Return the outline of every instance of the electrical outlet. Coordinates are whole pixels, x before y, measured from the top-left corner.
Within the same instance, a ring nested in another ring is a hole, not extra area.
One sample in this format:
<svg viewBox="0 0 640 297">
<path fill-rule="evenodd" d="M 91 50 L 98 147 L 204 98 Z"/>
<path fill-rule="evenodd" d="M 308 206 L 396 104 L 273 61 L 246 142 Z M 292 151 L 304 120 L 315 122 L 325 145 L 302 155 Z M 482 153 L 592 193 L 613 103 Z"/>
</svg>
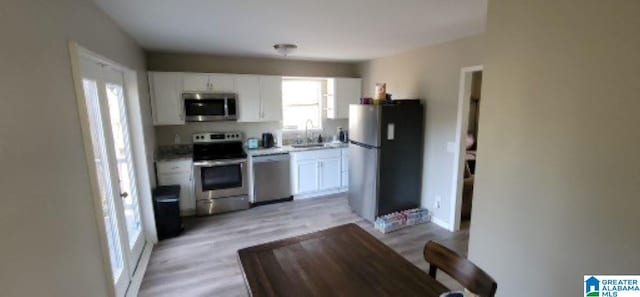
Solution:
<svg viewBox="0 0 640 297">
<path fill-rule="evenodd" d="M 441 207 L 441 198 L 440 196 L 436 196 L 435 199 L 435 207 L 436 209 L 440 209 Z"/>
</svg>

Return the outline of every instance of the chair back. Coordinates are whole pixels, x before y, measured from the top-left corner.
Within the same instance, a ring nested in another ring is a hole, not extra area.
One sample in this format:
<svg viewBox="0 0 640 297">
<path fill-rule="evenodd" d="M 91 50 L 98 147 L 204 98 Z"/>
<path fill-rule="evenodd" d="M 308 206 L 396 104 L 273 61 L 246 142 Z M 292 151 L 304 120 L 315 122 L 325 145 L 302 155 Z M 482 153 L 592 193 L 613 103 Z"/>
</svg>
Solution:
<svg viewBox="0 0 640 297">
<path fill-rule="evenodd" d="M 436 278 L 436 273 L 438 269 L 442 270 L 465 287 L 469 291 L 482 297 L 494 297 L 497 289 L 497 284 L 493 278 L 466 258 L 461 256 L 455 252 L 434 241 L 430 241 L 425 245 L 424 252 L 424 258 L 429 264 L 429 273 L 431 277 Z"/>
</svg>

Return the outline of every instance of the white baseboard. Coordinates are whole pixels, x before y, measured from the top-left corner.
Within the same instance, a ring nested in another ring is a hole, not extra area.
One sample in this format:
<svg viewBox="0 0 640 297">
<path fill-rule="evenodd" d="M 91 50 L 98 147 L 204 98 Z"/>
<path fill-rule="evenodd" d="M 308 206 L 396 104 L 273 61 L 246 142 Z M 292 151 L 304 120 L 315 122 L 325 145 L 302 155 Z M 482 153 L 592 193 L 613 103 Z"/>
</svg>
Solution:
<svg viewBox="0 0 640 297">
<path fill-rule="evenodd" d="M 144 248 L 140 259 L 137 267 L 133 276 L 132 277 L 131 282 L 128 288 L 125 297 L 137 297 L 139 292 L 144 275 L 146 273 L 147 267 L 149 263 L 151 252 L 153 248 L 153 243 L 147 242 Z"/>
<path fill-rule="evenodd" d="M 318 192 L 294 195 L 294 200 L 306 199 L 335 194 L 348 192 L 348 188 L 340 188 L 338 189 L 330 190 Z"/>
<path fill-rule="evenodd" d="M 449 231 L 453 232 L 453 228 L 449 224 L 438 218 L 432 215 L 431 220 L 433 223 Z"/>
</svg>

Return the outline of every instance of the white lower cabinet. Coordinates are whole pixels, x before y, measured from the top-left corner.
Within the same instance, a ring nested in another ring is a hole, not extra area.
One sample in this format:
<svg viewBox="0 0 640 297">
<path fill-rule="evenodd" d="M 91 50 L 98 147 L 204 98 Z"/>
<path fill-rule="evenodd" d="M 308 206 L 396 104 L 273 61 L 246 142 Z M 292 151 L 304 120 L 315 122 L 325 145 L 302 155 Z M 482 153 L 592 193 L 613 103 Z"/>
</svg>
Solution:
<svg viewBox="0 0 640 297">
<path fill-rule="evenodd" d="M 291 173 L 293 192 L 295 199 L 310 198 L 330 194 L 342 192 L 346 190 L 343 185 L 343 165 L 341 149 L 325 149 L 323 150 L 316 150 L 291 153 Z"/>
<path fill-rule="evenodd" d="M 349 172 L 347 171 L 341 173 L 341 180 L 342 186 L 343 188 L 348 189 L 349 183 Z"/>
<path fill-rule="evenodd" d="M 348 190 L 349 184 L 349 150 L 348 148 L 344 148 L 342 149 L 341 150 L 341 165 L 342 163 L 341 172 L 341 186 L 346 190 Z"/>
<path fill-rule="evenodd" d="M 295 179 L 298 181 L 294 184 L 297 189 L 294 190 L 295 194 L 302 194 L 319 191 L 319 185 L 318 162 L 315 160 L 311 160 L 309 161 L 300 161 L 295 163 Z"/>
<path fill-rule="evenodd" d="M 160 161 L 156 162 L 158 185 L 180 185 L 181 189 L 180 196 L 180 209 L 181 215 L 185 216 L 194 215 L 195 213 L 195 203 L 193 178 L 192 161 L 190 160 L 170 160 L 166 161 Z"/>
<path fill-rule="evenodd" d="M 341 158 L 333 158 L 331 159 L 322 159 L 318 161 L 319 166 L 319 170 L 320 184 L 319 190 L 325 190 L 336 189 L 341 187 Z"/>
</svg>

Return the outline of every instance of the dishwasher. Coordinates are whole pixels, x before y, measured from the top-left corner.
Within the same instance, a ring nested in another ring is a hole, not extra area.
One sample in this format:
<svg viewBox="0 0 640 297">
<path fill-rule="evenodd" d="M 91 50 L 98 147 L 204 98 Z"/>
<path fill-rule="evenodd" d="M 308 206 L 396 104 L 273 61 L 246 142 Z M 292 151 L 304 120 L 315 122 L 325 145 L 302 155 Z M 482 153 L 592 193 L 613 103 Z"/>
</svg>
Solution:
<svg viewBox="0 0 640 297">
<path fill-rule="evenodd" d="M 279 154 L 258 156 L 254 156 L 252 161 L 254 178 L 254 204 L 262 204 L 279 200 L 292 200 L 290 169 L 290 155 L 286 153 L 284 154 Z"/>
</svg>

